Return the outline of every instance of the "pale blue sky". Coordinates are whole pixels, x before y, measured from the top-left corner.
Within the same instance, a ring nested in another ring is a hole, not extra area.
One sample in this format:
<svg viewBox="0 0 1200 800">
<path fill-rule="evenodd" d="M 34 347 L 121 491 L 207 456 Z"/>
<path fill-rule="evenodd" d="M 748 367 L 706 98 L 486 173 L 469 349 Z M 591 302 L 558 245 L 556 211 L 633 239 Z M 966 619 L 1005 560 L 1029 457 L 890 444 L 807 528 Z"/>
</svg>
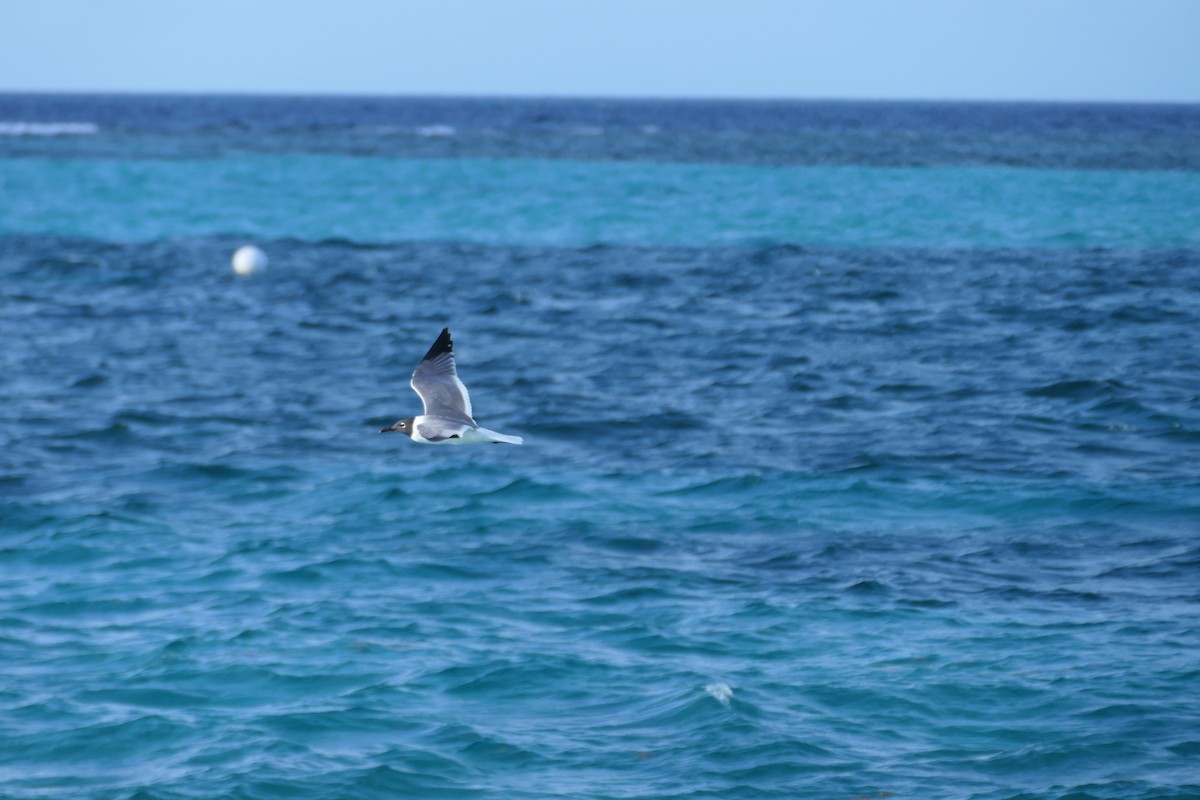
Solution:
<svg viewBox="0 0 1200 800">
<path fill-rule="evenodd" d="M 0 90 L 626 96 L 1200 101 L 1200 0 L 629 0 L 26 0 L 0 0 Z"/>
</svg>

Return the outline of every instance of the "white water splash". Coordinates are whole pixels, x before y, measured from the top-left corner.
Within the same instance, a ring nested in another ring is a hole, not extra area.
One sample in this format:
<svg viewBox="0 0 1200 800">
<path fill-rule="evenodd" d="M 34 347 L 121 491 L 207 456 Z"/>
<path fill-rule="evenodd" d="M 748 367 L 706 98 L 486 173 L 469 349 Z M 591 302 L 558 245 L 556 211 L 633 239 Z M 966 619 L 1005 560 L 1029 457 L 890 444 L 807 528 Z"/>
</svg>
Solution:
<svg viewBox="0 0 1200 800">
<path fill-rule="evenodd" d="M 50 136 L 73 135 L 89 135 L 96 134 L 99 130 L 99 126 L 91 122 L 47 122 L 25 121 L 0 121 L 0 136 Z"/>
<path fill-rule="evenodd" d="M 733 694 L 732 689 L 728 684 L 721 682 L 714 682 L 703 687 L 707 693 L 723 705 L 729 707 Z"/>
</svg>

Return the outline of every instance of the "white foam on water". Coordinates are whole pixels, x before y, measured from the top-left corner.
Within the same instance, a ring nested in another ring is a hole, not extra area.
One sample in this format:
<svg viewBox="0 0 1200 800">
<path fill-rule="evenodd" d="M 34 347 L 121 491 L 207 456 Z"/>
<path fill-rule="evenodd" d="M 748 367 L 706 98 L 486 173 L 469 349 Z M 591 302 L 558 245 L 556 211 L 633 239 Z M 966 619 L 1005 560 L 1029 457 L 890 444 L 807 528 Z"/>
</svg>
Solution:
<svg viewBox="0 0 1200 800">
<path fill-rule="evenodd" d="M 0 136 L 51 136 L 74 135 L 92 135 L 99 132 L 99 126 L 91 122 L 68 122 L 6 121 L 0 120 Z"/>
<path fill-rule="evenodd" d="M 731 688 L 728 684 L 721 682 L 716 682 L 706 685 L 704 688 L 707 693 L 723 705 L 729 707 L 733 693 Z"/>
</svg>

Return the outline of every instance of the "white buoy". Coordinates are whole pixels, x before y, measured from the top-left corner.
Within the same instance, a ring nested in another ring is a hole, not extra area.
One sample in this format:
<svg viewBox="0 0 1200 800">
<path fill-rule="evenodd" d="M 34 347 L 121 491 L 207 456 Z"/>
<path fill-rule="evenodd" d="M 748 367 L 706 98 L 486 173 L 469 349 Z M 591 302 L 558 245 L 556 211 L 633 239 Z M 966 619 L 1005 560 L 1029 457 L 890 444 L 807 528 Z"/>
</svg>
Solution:
<svg viewBox="0 0 1200 800">
<path fill-rule="evenodd" d="M 249 276 L 257 274 L 265 270 L 268 264 L 268 258 L 262 250 L 253 245 L 245 245 L 236 250 L 232 258 L 232 268 L 237 275 Z"/>
</svg>

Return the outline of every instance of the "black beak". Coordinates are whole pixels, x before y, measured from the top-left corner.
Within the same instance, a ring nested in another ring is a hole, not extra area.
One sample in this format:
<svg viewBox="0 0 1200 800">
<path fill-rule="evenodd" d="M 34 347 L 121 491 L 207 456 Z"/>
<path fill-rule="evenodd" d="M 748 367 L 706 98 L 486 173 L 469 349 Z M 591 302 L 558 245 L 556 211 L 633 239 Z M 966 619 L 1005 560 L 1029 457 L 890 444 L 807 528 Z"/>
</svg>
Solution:
<svg viewBox="0 0 1200 800">
<path fill-rule="evenodd" d="M 379 432 L 382 433 L 391 432 L 395 430 L 393 427 L 386 427 L 381 429 Z"/>
</svg>

